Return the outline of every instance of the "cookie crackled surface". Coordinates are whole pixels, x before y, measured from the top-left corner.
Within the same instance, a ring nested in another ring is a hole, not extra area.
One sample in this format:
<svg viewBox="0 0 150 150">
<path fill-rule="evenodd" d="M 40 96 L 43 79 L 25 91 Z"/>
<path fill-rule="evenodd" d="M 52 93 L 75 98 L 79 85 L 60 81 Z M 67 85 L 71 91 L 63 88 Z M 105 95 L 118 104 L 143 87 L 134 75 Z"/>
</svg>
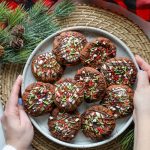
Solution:
<svg viewBox="0 0 150 150">
<path fill-rule="evenodd" d="M 25 89 L 25 91 L 22 96 L 23 101 L 25 110 L 29 115 L 34 116 L 38 116 L 42 115 L 46 113 L 48 113 L 53 109 L 54 103 L 54 85 L 47 83 L 40 82 L 36 82 L 31 84 Z"/>
<path fill-rule="evenodd" d="M 82 82 L 77 82 L 74 80 L 70 78 L 65 78 L 67 79 L 62 79 L 58 81 L 55 85 L 56 86 L 55 91 L 55 98 L 54 102 L 59 109 L 62 110 L 66 111 L 67 112 L 71 112 L 77 109 L 78 106 L 83 102 L 84 98 L 84 93 L 83 86 Z"/>
<path fill-rule="evenodd" d="M 135 84 L 137 73 L 137 69 L 135 65 L 131 59 L 123 57 L 117 57 L 119 58 L 115 57 L 117 58 L 113 58 L 106 61 L 101 67 L 101 71 L 104 75 L 108 86 L 118 84 L 122 84 L 130 86 L 133 86 Z"/>
<path fill-rule="evenodd" d="M 32 72 L 35 78 L 39 81 L 52 83 L 58 80 L 59 80 L 62 75 L 64 71 L 65 67 L 61 65 L 56 61 L 56 57 L 50 52 L 45 53 L 41 54 L 40 54 L 34 57 L 34 59 L 32 61 Z"/>
<path fill-rule="evenodd" d="M 134 92 L 129 86 L 125 85 L 113 85 L 107 88 L 105 98 L 103 100 L 101 104 L 111 110 L 112 110 L 115 118 L 119 118 L 124 117 L 132 113 L 133 109 L 133 100 Z"/>
<path fill-rule="evenodd" d="M 96 105 L 89 108 L 83 113 L 81 117 L 82 119 L 82 123 L 81 127 L 83 132 L 85 136 L 90 137 L 92 140 L 99 141 L 104 139 L 110 135 L 114 129 L 116 124 L 112 111 L 108 109 L 103 106 L 99 105 Z"/>
<path fill-rule="evenodd" d="M 104 76 L 100 72 L 93 68 L 89 67 L 84 67 L 80 69 L 79 69 L 76 74 L 75 76 L 75 80 L 79 82 L 82 82 L 84 86 L 84 97 L 85 101 L 90 103 L 92 102 L 101 101 L 104 96 L 106 88 L 106 82 Z"/>
<path fill-rule="evenodd" d="M 63 32 L 59 35 L 55 37 L 53 44 L 53 53 L 56 55 L 57 61 L 64 65 L 68 66 L 72 66 L 77 64 L 80 63 L 80 53 L 81 51 L 84 47 L 87 42 L 87 41 L 84 35 L 78 32 L 72 31 L 66 31 L 68 32 Z"/>
<path fill-rule="evenodd" d="M 114 43 L 109 39 L 104 37 L 99 37 L 97 38 L 92 41 L 87 43 L 84 48 L 81 52 L 81 61 L 85 67 L 86 66 L 92 67 L 96 69 L 100 69 L 100 67 L 102 64 L 103 63 L 107 60 L 111 58 L 114 58 L 116 55 L 116 47 Z"/>
<path fill-rule="evenodd" d="M 57 108 L 55 108 L 52 112 L 50 116 L 49 117 L 48 122 L 49 130 L 54 137 L 61 140 L 62 141 L 70 142 L 74 137 L 75 139 L 76 134 L 77 134 L 81 127 L 81 119 L 80 115 L 78 111 L 76 111 L 73 113 L 67 113 L 63 111 L 61 111 Z"/>
</svg>

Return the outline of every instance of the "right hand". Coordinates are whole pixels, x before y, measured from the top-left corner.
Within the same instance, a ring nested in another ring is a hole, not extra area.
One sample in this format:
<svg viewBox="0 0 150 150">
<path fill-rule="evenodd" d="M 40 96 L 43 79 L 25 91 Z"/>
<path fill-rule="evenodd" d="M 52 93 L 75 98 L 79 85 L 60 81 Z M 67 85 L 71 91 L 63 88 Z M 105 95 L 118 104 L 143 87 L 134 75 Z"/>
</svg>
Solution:
<svg viewBox="0 0 150 150">
<path fill-rule="evenodd" d="M 139 122 L 140 121 L 150 120 L 150 85 L 149 81 L 150 77 L 150 65 L 143 60 L 140 56 L 137 56 L 135 57 L 137 62 L 139 66 L 142 70 L 138 72 L 138 81 L 136 90 L 134 96 L 134 119 L 135 123 Z"/>
</svg>

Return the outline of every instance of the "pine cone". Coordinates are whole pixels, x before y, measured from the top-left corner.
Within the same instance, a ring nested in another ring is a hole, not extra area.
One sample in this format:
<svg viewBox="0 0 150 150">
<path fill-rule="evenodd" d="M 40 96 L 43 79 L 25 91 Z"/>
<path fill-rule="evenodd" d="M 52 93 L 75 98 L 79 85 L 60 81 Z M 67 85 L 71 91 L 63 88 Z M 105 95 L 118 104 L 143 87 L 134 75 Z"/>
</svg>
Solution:
<svg viewBox="0 0 150 150">
<path fill-rule="evenodd" d="M 4 53 L 4 46 L 3 48 L 0 44 L 0 58 Z"/>
<path fill-rule="evenodd" d="M 21 49 L 24 45 L 24 43 L 22 39 L 20 38 L 16 38 L 12 39 L 12 41 L 10 42 L 10 46 L 13 48 L 19 50 L 17 49 Z"/>
<path fill-rule="evenodd" d="M 11 33 L 13 35 L 17 37 L 22 37 L 25 31 L 25 30 L 24 26 L 21 25 L 17 25 L 13 27 Z"/>
</svg>

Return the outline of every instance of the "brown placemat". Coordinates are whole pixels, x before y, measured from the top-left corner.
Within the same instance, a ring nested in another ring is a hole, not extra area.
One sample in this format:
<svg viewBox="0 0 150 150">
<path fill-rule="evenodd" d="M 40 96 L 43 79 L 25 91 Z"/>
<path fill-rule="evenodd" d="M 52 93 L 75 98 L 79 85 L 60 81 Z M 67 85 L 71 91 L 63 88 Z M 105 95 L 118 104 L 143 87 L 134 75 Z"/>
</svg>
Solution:
<svg viewBox="0 0 150 150">
<path fill-rule="evenodd" d="M 136 25 L 135 24 L 124 17 L 121 16 L 110 12 L 108 10 L 100 9 L 94 7 L 83 5 L 78 5 L 75 10 L 69 17 L 63 18 L 58 18 L 54 20 L 54 21 L 58 22 L 61 28 L 71 27 L 74 26 L 89 26 L 99 28 L 107 31 L 111 33 L 119 38 L 123 41 L 124 41 L 134 54 L 138 54 L 142 56 L 146 61 L 150 62 L 150 42 L 149 40 L 142 30 Z M 3 105 L 7 101 L 14 81 L 18 75 L 18 74 L 22 73 L 23 65 L 7 64 L 9 65 L 3 65 L 1 69 L 0 76 L 0 97 L 2 101 Z M 58 144 L 54 143 L 46 138 L 40 133 L 35 129 L 35 135 L 32 144 L 33 147 L 38 150 L 68 150 L 73 148 L 67 148 Z M 120 150 L 120 146 L 118 140 L 116 139 L 111 142 L 100 147 L 92 148 L 90 149 L 93 150 Z"/>
</svg>

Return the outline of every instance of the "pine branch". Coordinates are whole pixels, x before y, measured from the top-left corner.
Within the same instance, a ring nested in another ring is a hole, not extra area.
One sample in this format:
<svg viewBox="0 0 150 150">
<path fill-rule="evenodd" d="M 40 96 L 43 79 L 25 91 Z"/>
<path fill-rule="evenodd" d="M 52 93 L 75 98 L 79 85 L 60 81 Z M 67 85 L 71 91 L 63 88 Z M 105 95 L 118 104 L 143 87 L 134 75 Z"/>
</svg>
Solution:
<svg viewBox="0 0 150 150">
<path fill-rule="evenodd" d="M 10 28 L 14 27 L 16 25 L 21 23 L 25 17 L 26 15 L 24 12 L 24 8 L 21 6 L 19 7 L 14 10 L 10 11 L 10 13 L 7 19 L 9 27 Z"/>
<path fill-rule="evenodd" d="M 39 1 L 35 3 L 31 9 L 29 9 L 28 13 L 31 20 L 34 19 L 35 19 L 40 16 L 44 14 L 44 13 L 48 11 L 48 7 L 46 7 L 42 1 L 43 0 L 39 0 Z"/>
<path fill-rule="evenodd" d="M 3 30 L 3 33 L 0 29 L 0 41 L 1 43 L 5 43 L 5 54 L 1 60 L 0 61 L 2 63 L 12 62 L 15 63 L 25 63 L 27 59 L 31 53 L 39 43 L 40 42 L 50 35 L 55 32 L 59 29 L 59 25 L 56 23 L 52 21 L 54 21 L 56 16 L 66 16 L 72 12 L 74 7 L 73 3 L 69 0 L 63 0 L 65 1 L 61 2 L 57 8 L 61 7 L 60 11 L 57 10 L 50 14 L 49 9 L 45 6 L 43 2 L 39 1 L 31 8 L 26 12 L 23 11 L 23 7 L 18 8 L 9 18 L 8 21 L 9 26 Z M 24 45 L 21 49 L 17 50 L 12 48 L 10 45 L 10 39 L 12 38 L 11 31 L 12 27 L 16 25 L 21 24 L 25 29 L 25 31 L 22 38 L 23 40 Z M 10 11 L 6 12 L 9 13 L 9 12 Z"/>
<path fill-rule="evenodd" d="M 122 150 L 132 150 L 133 149 L 134 137 L 134 129 L 131 129 L 123 138 L 120 143 L 122 147 Z"/>
<path fill-rule="evenodd" d="M 11 36 L 11 31 L 12 27 L 16 25 L 21 23 L 25 17 L 26 14 L 25 14 L 22 6 L 18 7 L 17 9 L 13 10 L 8 9 L 7 3 L 6 2 L 2 2 L 1 4 L 0 2 L 0 22 L 2 22 L 8 25 L 7 26 L 5 29 L 0 28 L 0 40 L 1 46 L 2 44 L 5 48 L 8 44 L 9 46 L 10 41 L 12 37 Z"/>
<path fill-rule="evenodd" d="M 57 17 L 64 17 L 68 15 L 73 11 L 75 10 L 75 4 L 71 1 L 73 0 L 64 0 L 58 4 L 55 9 L 54 12 Z"/>
</svg>

